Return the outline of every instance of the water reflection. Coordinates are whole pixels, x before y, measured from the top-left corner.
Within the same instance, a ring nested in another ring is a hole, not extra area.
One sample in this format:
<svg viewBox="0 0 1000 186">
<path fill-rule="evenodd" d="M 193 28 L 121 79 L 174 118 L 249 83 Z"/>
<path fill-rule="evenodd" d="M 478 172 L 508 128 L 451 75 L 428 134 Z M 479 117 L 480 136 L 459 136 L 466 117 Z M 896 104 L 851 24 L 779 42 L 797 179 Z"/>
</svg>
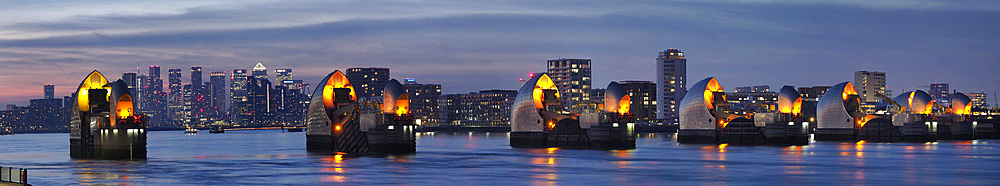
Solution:
<svg viewBox="0 0 1000 186">
<path fill-rule="evenodd" d="M 343 153 L 339 153 L 332 156 L 327 156 L 322 159 L 324 167 L 320 172 L 327 173 L 333 173 L 332 175 L 328 175 L 321 177 L 320 182 L 337 182 L 341 183 L 346 182 L 347 178 L 344 173 L 345 171 L 343 166 L 344 158 L 345 158 Z"/>
<path fill-rule="evenodd" d="M 122 161 L 100 160 L 72 160 L 73 166 L 77 171 L 72 174 L 77 175 L 77 182 L 83 185 L 97 185 L 113 183 L 117 183 L 126 184 L 132 181 L 140 181 L 145 178 L 141 176 L 138 176 L 133 173 L 136 167 L 140 167 L 145 165 L 145 161 Z"/>
</svg>

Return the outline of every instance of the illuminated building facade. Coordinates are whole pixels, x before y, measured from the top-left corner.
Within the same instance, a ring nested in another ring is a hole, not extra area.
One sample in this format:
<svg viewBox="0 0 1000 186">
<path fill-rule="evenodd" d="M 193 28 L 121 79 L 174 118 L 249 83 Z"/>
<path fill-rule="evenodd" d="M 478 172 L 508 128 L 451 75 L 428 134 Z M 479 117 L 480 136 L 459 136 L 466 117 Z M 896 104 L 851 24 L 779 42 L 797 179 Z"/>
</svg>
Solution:
<svg viewBox="0 0 1000 186">
<path fill-rule="evenodd" d="M 54 85 L 50 84 L 46 84 L 45 86 L 44 84 L 44 98 L 47 99 L 53 99 L 54 97 Z"/>
<path fill-rule="evenodd" d="M 629 112 L 634 120 L 634 122 L 654 122 L 657 120 L 656 115 L 657 91 L 656 84 L 650 81 L 621 81 L 619 83 L 625 91 L 630 97 Z"/>
<path fill-rule="evenodd" d="M 949 105 L 950 100 L 951 100 L 949 96 L 951 95 L 950 88 L 948 83 L 931 83 L 927 92 L 933 100 L 934 100 L 938 103 L 944 105 Z"/>
<path fill-rule="evenodd" d="M 881 102 L 880 98 L 875 95 L 881 94 L 887 97 L 891 97 L 891 90 L 887 89 L 886 82 L 886 72 L 866 71 L 858 71 L 854 73 L 854 88 L 858 93 L 862 102 Z"/>
<path fill-rule="evenodd" d="M 423 84 L 417 83 L 415 79 L 408 78 L 402 86 L 409 95 L 410 97 L 410 106 L 412 114 L 417 124 L 423 126 L 437 126 L 440 120 L 439 117 L 438 103 L 441 96 L 441 84 Z"/>
<path fill-rule="evenodd" d="M 363 99 L 378 98 L 382 98 L 381 92 L 390 79 L 390 69 L 386 68 L 376 68 L 373 67 L 369 68 L 348 68 L 346 76 L 354 86 L 358 96 Z"/>
<path fill-rule="evenodd" d="M 226 115 L 226 99 L 225 95 L 226 91 L 226 74 L 223 70 L 222 72 L 210 72 L 210 81 L 207 87 L 210 90 L 206 91 L 210 96 L 210 101 L 211 105 L 209 106 L 210 110 L 209 113 L 213 120 L 222 120 Z"/>
<path fill-rule="evenodd" d="M 560 91 L 564 108 L 578 112 L 583 111 L 577 103 L 590 103 L 591 77 L 591 59 L 577 59 L 561 58 L 547 61 L 547 73 Z"/>
<path fill-rule="evenodd" d="M 175 121 L 181 121 L 185 116 L 183 107 L 184 105 L 183 99 L 184 95 L 184 88 L 182 84 L 182 69 L 168 69 L 169 94 L 168 101 L 168 115 L 170 120 Z"/>
<path fill-rule="evenodd" d="M 275 81 L 273 82 L 279 83 L 283 82 L 287 80 L 291 80 L 292 78 L 292 69 L 276 69 L 275 72 Z"/>
<path fill-rule="evenodd" d="M 657 74 L 657 81 L 656 83 L 658 92 L 656 101 L 660 101 L 656 104 L 657 110 L 657 118 L 668 124 L 677 124 L 679 121 L 679 106 L 681 101 L 686 93 L 686 58 L 683 52 L 678 49 L 671 48 L 659 53 L 656 64 Z"/>
<path fill-rule="evenodd" d="M 248 85 L 249 81 L 246 69 L 233 69 L 232 72 L 230 82 L 230 109 L 229 111 L 231 120 L 235 123 L 240 124 L 244 123 L 244 116 L 249 113 L 249 109 L 246 104 L 247 100 L 248 89 Z"/>
<path fill-rule="evenodd" d="M 511 106 L 518 91 L 508 90 L 484 90 L 465 94 L 454 94 L 442 95 L 439 103 L 440 115 L 445 116 L 440 118 L 440 125 L 451 125 L 467 127 L 501 127 L 511 125 Z"/>
</svg>

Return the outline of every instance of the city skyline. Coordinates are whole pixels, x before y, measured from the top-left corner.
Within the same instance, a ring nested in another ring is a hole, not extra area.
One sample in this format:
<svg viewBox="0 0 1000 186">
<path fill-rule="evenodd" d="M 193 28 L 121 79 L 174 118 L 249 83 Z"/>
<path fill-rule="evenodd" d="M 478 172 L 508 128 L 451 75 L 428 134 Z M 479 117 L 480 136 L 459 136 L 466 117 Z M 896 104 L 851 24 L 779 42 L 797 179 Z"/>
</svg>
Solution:
<svg viewBox="0 0 1000 186">
<path fill-rule="evenodd" d="M 494 2 L 489 6 L 444 2 L 432 4 L 443 9 L 415 8 L 396 13 L 392 7 L 412 5 L 404 2 L 359 13 L 336 3 L 301 2 L 325 11 L 294 12 L 279 3 L 253 3 L 242 6 L 218 2 L 175 3 L 156 8 L 143 7 L 146 3 L 126 2 L 99 4 L 39 4 L 23 3 L 7 6 L 16 16 L 0 19 L 0 52 L 5 69 L 0 69 L 0 86 L 29 87 L 0 92 L 0 103 L 23 105 L 30 99 L 42 97 L 41 85 L 56 84 L 55 97 L 67 96 L 79 75 L 95 69 L 115 75 L 131 71 L 138 59 L 143 66 L 158 65 L 168 69 L 200 66 L 209 71 L 225 71 L 250 68 L 258 61 L 274 67 L 295 69 L 295 76 L 312 84 L 330 70 L 357 67 L 392 67 L 397 79 L 410 78 L 442 85 L 443 94 L 464 93 L 490 89 L 517 89 L 517 79 L 545 69 L 543 61 L 560 58 L 584 58 L 593 60 L 593 89 L 614 81 L 655 80 L 655 53 L 668 48 L 681 48 L 690 60 L 688 78 L 715 77 L 733 87 L 765 84 L 774 87 L 793 85 L 798 87 L 827 86 L 850 79 L 854 71 L 886 71 L 888 88 L 896 93 L 919 89 L 930 83 L 948 83 L 960 92 L 983 92 L 990 94 L 999 89 L 998 77 L 991 70 L 1000 67 L 995 53 L 998 27 L 989 22 L 1000 10 L 984 1 L 977 3 L 956 3 L 936 1 L 879 2 L 875 3 L 840 1 L 817 3 L 793 3 L 777 1 L 745 2 L 697 2 L 669 1 L 624 3 Z M 241 15 L 266 11 L 278 15 L 262 21 L 236 19 Z M 67 8 L 58 15 L 36 16 L 38 8 L 47 6 Z M 140 29 L 132 24 L 153 20 L 163 23 Z M 567 28 L 581 32 L 552 31 L 554 28 Z M 353 1 L 354 7 L 367 5 Z M 193 15 L 207 18 L 194 20 Z M 319 18 L 303 19 L 307 15 Z M 648 23 L 670 22 L 664 25 Z"/>
</svg>

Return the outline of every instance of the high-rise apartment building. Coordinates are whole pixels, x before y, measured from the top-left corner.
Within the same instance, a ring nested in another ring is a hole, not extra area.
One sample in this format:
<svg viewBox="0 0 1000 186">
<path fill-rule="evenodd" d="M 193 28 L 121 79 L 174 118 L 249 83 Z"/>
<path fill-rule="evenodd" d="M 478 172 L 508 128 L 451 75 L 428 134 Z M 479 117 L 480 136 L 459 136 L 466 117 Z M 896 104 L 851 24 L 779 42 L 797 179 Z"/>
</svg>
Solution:
<svg viewBox="0 0 1000 186">
<path fill-rule="evenodd" d="M 891 90 L 888 90 L 886 84 L 886 72 L 866 71 L 858 71 L 854 73 L 854 82 L 852 82 L 862 102 L 881 102 L 881 98 L 875 95 L 881 94 L 887 97 L 891 97 Z"/>
<path fill-rule="evenodd" d="M 679 110 L 680 103 L 686 93 L 686 59 L 684 53 L 680 50 L 671 48 L 659 53 L 656 64 L 657 74 L 657 79 L 656 84 L 658 92 L 656 97 L 659 102 L 656 104 L 657 110 L 657 119 L 669 124 L 678 124 L 679 120 Z"/>
<path fill-rule="evenodd" d="M 574 109 L 577 103 L 589 103 L 590 99 L 591 81 L 591 59 L 577 59 L 561 58 L 547 61 L 547 74 L 553 81 L 558 89 L 563 102 L 563 106 L 576 112 L 583 111 L 579 109 Z"/>
<path fill-rule="evenodd" d="M 439 113 L 442 115 L 440 125 L 455 125 L 467 127 L 495 127 L 510 126 L 511 106 L 518 91 L 510 90 L 482 90 L 484 91 L 474 92 L 467 94 L 454 94 L 442 95 L 439 101 Z"/>
<path fill-rule="evenodd" d="M 980 108 L 985 109 L 989 107 L 989 105 L 987 101 L 987 95 L 984 91 L 979 93 L 964 93 L 965 95 L 969 97 L 972 102 L 973 109 L 974 108 Z"/>
<path fill-rule="evenodd" d="M 815 86 L 811 87 L 801 87 L 797 88 L 801 98 L 805 101 L 818 101 L 821 96 L 829 89 L 832 87 L 830 86 Z"/>
<path fill-rule="evenodd" d="M 385 85 L 389 82 L 390 70 L 387 68 L 376 68 L 372 67 L 370 68 L 351 68 L 347 69 L 346 76 L 354 88 L 359 99 L 372 98 L 381 98 Z"/>
</svg>

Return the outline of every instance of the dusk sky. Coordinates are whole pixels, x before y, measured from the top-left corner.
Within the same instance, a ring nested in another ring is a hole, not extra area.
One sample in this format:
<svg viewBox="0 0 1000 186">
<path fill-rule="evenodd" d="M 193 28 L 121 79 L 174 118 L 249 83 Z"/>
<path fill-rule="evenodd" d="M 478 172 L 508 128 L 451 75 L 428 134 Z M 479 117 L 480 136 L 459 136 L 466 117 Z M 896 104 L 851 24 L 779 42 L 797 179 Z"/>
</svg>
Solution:
<svg viewBox="0 0 1000 186">
<path fill-rule="evenodd" d="M 41 98 L 43 84 L 55 84 L 57 98 L 70 94 L 89 71 L 97 69 L 111 79 L 119 79 L 122 72 L 135 72 L 138 59 L 144 74 L 149 65 L 159 65 L 166 85 L 167 68 L 183 68 L 186 84 L 191 66 L 202 66 L 206 71 L 228 71 L 238 67 L 248 69 L 262 61 L 273 80 L 275 68 L 292 68 L 294 77 L 315 85 L 324 74 L 353 67 L 389 67 L 393 78 L 416 78 L 418 82 L 442 84 L 444 93 L 464 93 L 486 89 L 518 89 L 518 80 L 531 72 L 545 72 L 545 60 L 561 58 L 592 58 L 593 88 L 605 88 L 610 81 L 635 80 L 654 80 L 657 53 L 668 48 L 679 48 L 687 54 L 689 85 L 705 77 L 716 76 L 728 93 L 733 87 L 766 84 L 776 90 L 783 85 L 806 86 L 829 85 L 852 80 L 854 70 L 887 71 L 888 87 L 896 94 L 926 87 L 930 83 L 948 83 L 960 92 L 988 92 L 992 106 L 995 91 L 1000 91 L 1000 1 L 979 0 L 830 0 L 818 2 L 775 0 L 731 1 L 727 0 L 605 1 L 254 1 L 0 1 L 0 87 L 0 104 L 27 105 L 28 99 Z"/>
</svg>

